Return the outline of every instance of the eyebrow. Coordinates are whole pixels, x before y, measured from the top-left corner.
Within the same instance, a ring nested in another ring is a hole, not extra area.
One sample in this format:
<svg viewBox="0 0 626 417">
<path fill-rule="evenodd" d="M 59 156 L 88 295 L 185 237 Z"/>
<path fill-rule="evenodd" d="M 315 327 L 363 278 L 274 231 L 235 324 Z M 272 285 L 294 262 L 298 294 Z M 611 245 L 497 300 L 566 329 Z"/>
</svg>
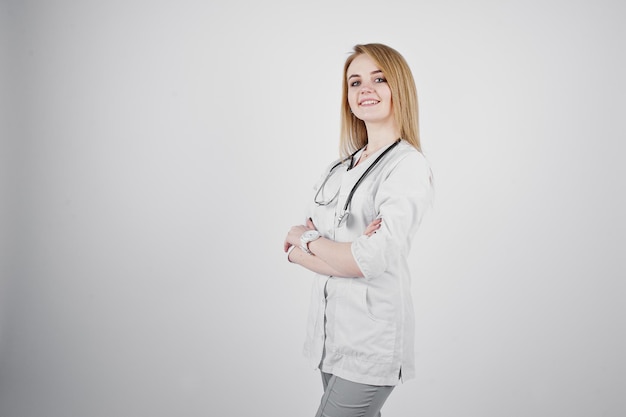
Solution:
<svg viewBox="0 0 626 417">
<path fill-rule="evenodd" d="M 379 73 L 383 73 L 383 71 L 381 70 L 375 70 L 370 73 L 370 75 L 378 74 Z M 355 77 L 357 77 L 361 76 L 357 74 L 353 74 L 349 76 L 348 79 L 349 80 Z"/>
</svg>

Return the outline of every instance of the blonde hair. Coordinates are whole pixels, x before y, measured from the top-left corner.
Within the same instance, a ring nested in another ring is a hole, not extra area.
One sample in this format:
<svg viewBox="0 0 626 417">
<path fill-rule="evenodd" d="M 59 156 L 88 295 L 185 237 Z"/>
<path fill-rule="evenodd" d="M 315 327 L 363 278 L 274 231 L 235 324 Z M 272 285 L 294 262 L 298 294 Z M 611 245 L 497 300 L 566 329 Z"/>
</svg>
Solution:
<svg viewBox="0 0 626 417">
<path fill-rule="evenodd" d="M 375 62 L 383 73 L 391 91 L 393 113 L 396 123 L 400 130 L 401 137 L 417 149 L 421 151 L 419 132 L 417 92 L 413 76 L 409 67 L 403 56 L 394 49 L 382 44 L 373 43 L 354 45 L 352 54 L 346 60 L 343 71 L 343 86 L 341 114 L 340 152 L 344 157 L 365 146 L 368 141 L 365 123 L 352 114 L 348 101 L 348 88 L 347 71 L 349 66 L 358 55 L 365 54 Z"/>
</svg>

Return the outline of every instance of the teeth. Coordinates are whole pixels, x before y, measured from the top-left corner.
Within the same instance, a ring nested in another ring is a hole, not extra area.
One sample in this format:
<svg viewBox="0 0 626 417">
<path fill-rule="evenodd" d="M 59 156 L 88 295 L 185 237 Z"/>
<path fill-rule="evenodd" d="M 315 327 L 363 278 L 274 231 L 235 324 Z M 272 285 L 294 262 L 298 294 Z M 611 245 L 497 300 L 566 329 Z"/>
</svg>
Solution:
<svg viewBox="0 0 626 417">
<path fill-rule="evenodd" d="M 375 100 L 366 100 L 361 103 L 361 105 L 365 105 L 376 104 L 379 102 Z"/>
</svg>

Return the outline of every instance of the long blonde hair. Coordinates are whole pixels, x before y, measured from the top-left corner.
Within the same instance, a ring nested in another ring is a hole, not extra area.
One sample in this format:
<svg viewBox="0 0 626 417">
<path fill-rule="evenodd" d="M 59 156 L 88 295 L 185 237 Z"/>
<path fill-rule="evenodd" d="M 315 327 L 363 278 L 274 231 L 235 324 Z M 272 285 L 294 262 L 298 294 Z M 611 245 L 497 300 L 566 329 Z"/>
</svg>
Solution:
<svg viewBox="0 0 626 417">
<path fill-rule="evenodd" d="M 418 110 L 417 91 L 412 73 L 404 57 L 394 49 L 385 45 L 377 43 L 354 45 L 352 54 L 345 61 L 343 72 L 343 88 L 341 110 L 340 152 L 344 157 L 366 145 L 368 141 L 365 123 L 352 114 L 348 101 L 348 90 L 347 71 L 349 66 L 358 55 L 365 54 L 375 62 L 383 73 L 391 90 L 393 112 L 396 123 L 400 130 L 401 137 L 417 149 L 421 151 L 419 132 Z"/>
</svg>

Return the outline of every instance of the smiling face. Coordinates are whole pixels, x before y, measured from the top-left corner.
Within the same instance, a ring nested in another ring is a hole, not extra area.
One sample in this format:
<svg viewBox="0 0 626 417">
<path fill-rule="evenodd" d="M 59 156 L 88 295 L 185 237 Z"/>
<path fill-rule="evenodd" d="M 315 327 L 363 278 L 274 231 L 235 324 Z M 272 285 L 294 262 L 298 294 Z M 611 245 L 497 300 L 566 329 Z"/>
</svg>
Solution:
<svg viewBox="0 0 626 417">
<path fill-rule="evenodd" d="M 347 92 L 348 103 L 353 114 L 368 125 L 371 124 L 394 124 L 391 90 L 384 75 L 375 62 L 367 54 L 362 54 L 355 57 L 348 67 L 346 74 L 348 91 Z"/>
</svg>

